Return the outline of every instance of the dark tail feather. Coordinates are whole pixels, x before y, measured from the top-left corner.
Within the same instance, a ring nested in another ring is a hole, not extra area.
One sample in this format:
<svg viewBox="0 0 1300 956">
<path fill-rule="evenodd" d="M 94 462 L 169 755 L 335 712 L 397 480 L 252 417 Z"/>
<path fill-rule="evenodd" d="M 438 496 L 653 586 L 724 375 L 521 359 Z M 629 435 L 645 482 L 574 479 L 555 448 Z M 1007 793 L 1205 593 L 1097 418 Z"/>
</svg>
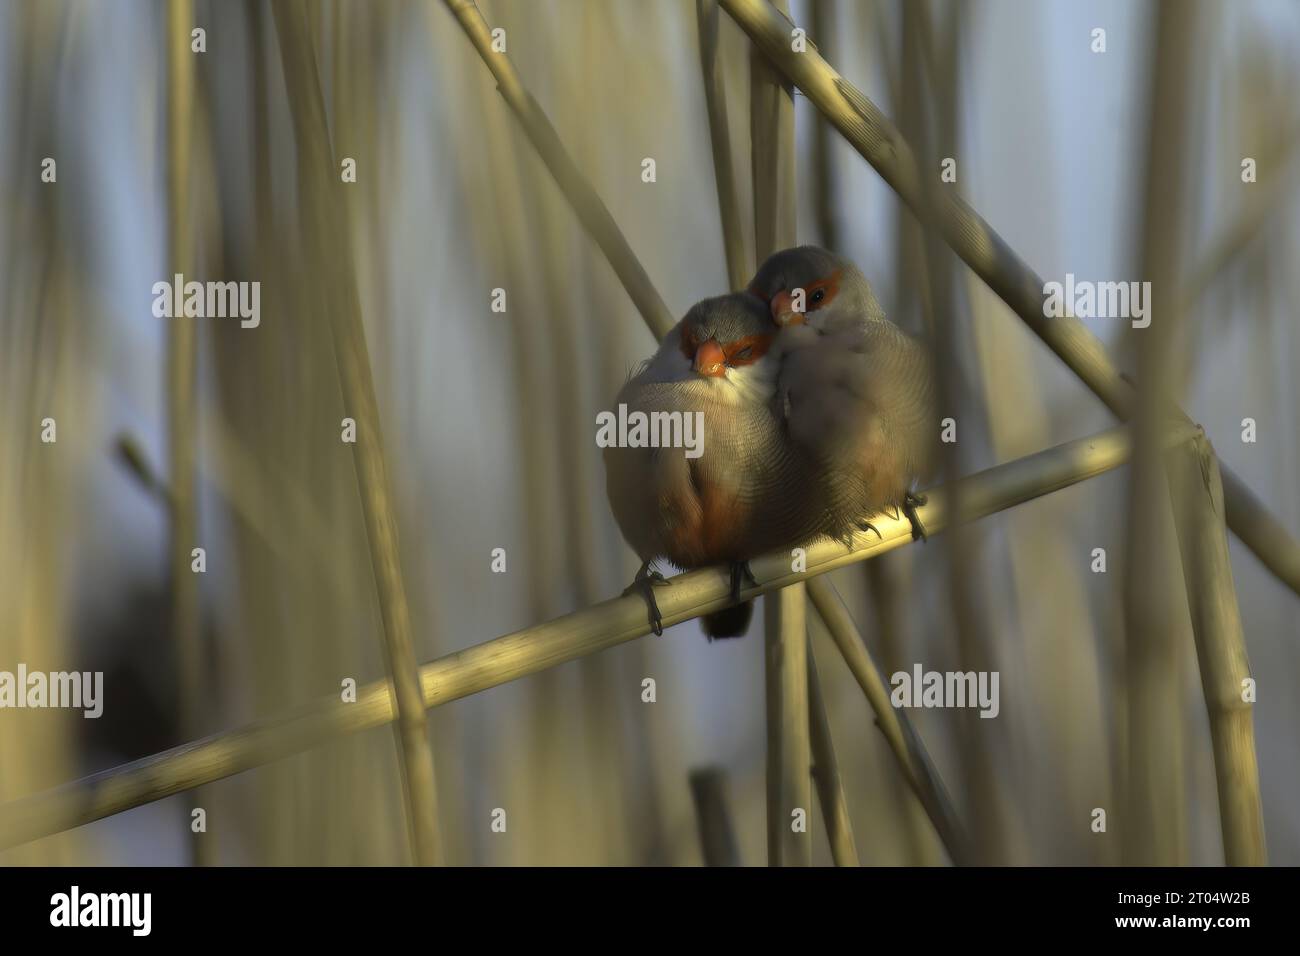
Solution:
<svg viewBox="0 0 1300 956">
<path fill-rule="evenodd" d="M 743 602 L 713 613 L 703 616 L 701 620 L 703 631 L 711 639 L 742 637 L 747 632 L 753 613 L 753 600 Z"/>
</svg>

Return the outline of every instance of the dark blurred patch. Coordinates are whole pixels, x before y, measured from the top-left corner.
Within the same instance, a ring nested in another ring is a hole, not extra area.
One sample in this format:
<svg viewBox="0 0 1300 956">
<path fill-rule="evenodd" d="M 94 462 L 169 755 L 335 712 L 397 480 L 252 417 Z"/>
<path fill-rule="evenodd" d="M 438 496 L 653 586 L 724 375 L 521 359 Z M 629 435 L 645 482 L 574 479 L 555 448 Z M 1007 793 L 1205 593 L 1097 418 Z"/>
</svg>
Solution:
<svg viewBox="0 0 1300 956">
<path fill-rule="evenodd" d="M 165 590 L 142 582 L 126 593 L 113 616 L 82 619 L 77 626 L 77 643 L 85 649 L 86 668 L 104 673 L 104 713 L 99 719 L 78 721 L 80 753 L 98 766 L 134 759 L 184 742 L 181 736 L 174 642 L 168 637 L 169 599 Z"/>
</svg>

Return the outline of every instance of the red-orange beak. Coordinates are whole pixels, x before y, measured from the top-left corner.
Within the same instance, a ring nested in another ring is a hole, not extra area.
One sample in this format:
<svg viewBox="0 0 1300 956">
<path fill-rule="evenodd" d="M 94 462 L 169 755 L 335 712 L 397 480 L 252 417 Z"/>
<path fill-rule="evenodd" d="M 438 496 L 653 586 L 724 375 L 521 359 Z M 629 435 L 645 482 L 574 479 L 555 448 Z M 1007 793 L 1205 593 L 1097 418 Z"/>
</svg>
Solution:
<svg viewBox="0 0 1300 956">
<path fill-rule="evenodd" d="M 724 376 L 726 369 L 726 356 L 721 346 L 713 338 L 699 345 L 696 351 L 693 364 L 693 368 L 696 373 L 706 377 L 715 377 Z"/>
<path fill-rule="evenodd" d="M 794 311 L 792 304 L 792 296 L 787 290 L 780 290 L 771 298 L 770 309 L 773 320 L 779 327 L 801 324 L 805 322 L 805 315 Z"/>
</svg>

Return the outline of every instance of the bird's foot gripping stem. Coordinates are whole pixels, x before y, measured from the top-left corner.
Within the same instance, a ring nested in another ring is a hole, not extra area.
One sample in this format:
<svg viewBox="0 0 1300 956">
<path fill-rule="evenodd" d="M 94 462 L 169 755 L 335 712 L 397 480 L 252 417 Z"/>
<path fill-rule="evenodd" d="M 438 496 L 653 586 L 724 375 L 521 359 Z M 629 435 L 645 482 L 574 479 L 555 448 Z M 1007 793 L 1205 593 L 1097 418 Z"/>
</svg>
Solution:
<svg viewBox="0 0 1300 956">
<path fill-rule="evenodd" d="M 634 592 L 640 594 L 646 602 L 651 630 L 657 636 L 662 636 L 663 632 L 662 619 L 654 593 L 654 588 L 660 586 L 670 586 L 671 582 L 653 567 L 651 562 L 647 561 L 638 570 L 631 585 L 623 591 L 624 596 Z"/>
<path fill-rule="evenodd" d="M 757 587 L 758 583 L 750 568 L 748 561 L 735 561 L 730 564 L 730 598 L 733 603 L 738 603 L 740 599 L 740 593 L 743 587 L 742 580 Z"/>
<path fill-rule="evenodd" d="M 904 496 L 903 509 L 912 527 L 912 540 L 929 540 L 926 531 L 916 509 L 928 503 L 928 496 L 908 491 Z"/>
</svg>

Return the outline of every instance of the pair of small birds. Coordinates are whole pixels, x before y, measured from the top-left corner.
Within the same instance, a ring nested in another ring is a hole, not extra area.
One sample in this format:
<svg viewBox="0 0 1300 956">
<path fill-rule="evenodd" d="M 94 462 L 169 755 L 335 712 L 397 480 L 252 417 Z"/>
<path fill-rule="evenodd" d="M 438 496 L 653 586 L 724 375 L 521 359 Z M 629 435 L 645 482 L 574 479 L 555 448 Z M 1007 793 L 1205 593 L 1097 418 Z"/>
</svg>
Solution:
<svg viewBox="0 0 1300 956">
<path fill-rule="evenodd" d="M 702 413 L 705 439 L 702 456 L 688 459 L 678 448 L 610 447 L 604 450 L 609 501 L 623 535 L 643 563 L 632 586 L 646 597 L 653 632 L 663 633 L 653 587 L 663 579 L 652 567 L 661 558 L 684 570 L 718 563 L 730 565 L 733 606 L 705 617 L 701 624 L 711 639 L 745 634 L 752 614 L 752 602 L 739 603 L 742 576 L 751 579 L 746 561 L 768 550 L 798 546 L 824 536 L 846 539 L 856 530 L 867 530 L 871 516 L 900 508 L 910 516 L 914 537 L 923 536 L 911 485 L 929 471 L 934 449 L 934 378 L 928 349 L 888 320 L 862 273 L 849 261 L 818 247 L 802 246 L 778 252 L 765 261 L 746 290 L 696 303 L 623 387 L 616 400 L 630 411 Z"/>
</svg>

